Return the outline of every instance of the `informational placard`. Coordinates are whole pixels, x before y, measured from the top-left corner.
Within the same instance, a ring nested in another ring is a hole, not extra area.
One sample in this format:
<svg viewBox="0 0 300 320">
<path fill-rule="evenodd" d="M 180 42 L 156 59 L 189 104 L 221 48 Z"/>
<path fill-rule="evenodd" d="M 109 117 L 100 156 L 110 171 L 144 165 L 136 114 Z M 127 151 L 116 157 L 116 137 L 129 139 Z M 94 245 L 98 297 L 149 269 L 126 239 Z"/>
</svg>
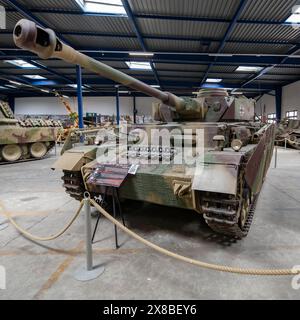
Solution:
<svg viewBox="0 0 300 320">
<path fill-rule="evenodd" d="M 88 185 L 98 186 L 111 187 L 120 188 L 121 186 L 128 176 L 129 166 L 125 165 L 120 165 L 106 164 L 102 165 L 98 164 L 94 167 L 94 169 L 92 173 L 87 182 Z"/>
</svg>

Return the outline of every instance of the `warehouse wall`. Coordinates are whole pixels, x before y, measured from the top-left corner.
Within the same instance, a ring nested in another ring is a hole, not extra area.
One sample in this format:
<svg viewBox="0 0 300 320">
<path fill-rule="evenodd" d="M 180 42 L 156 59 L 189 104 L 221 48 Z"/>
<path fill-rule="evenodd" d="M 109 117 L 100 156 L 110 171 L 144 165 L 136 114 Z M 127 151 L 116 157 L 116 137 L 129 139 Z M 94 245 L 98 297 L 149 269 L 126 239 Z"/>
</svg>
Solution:
<svg viewBox="0 0 300 320">
<path fill-rule="evenodd" d="M 276 113 L 276 106 L 275 97 L 270 95 L 265 94 L 257 103 L 256 106 L 256 114 L 258 115 L 262 115 L 264 111 L 265 110 L 266 110 L 266 114 Z"/>
<path fill-rule="evenodd" d="M 284 87 L 283 86 L 282 99 L 282 117 L 285 117 L 287 111 L 291 111 L 298 110 L 298 119 L 300 119 L 300 81 L 291 84 Z M 275 97 L 268 95 L 264 95 L 258 102 L 256 108 L 256 113 L 261 116 L 261 109 L 262 111 L 265 104 L 266 108 L 266 112 L 267 114 L 274 113 L 276 112 L 276 108 Z"/>
<path fill-rule="evenodd" d="M 67 114 L 66 110 L 58 98 L 54 97 L 48 97 L 42 98 L 35 97 L 31 98 L 17 98 L 15 104 L 15 113 L 18 115 L 30 114 L 28 115 L 41 114 L 45 114 L 60 115 Z M 91 112 L 107 115 L 111 115 L 116 114 L 116 104 L 115 97 L 84 97 L 83 101 L 84 107 L 84 113 Z M 156 101 L 155 99 L 146 97 L 137 97 L 136 100 L 138 115 L 152 115 L 152 102 Z M 133 115 L 133 97 L 120 97 L 120 109 L 122 115 Z M 71 97 L 69 101 L 73 109 L 77 111 L 77 99 Z"/>
</svg>

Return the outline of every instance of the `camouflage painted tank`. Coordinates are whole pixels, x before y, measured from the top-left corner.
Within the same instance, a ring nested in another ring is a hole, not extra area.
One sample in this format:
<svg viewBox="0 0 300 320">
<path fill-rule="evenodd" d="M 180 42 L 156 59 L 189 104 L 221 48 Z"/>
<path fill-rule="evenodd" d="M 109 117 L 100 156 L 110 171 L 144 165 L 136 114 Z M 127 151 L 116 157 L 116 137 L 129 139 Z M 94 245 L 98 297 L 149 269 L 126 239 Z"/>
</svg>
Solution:
<svg viewBox="0 0 300 320">
<path fill-rule="evenodd" d="M 41 159 L 54 147 L 58 130 L 61 125 L 59 122 L 50 120 L 34 119 L 27 119 L 23 121 L 15 119 L 12 111 L 8 104 L 0 101 L 0 162 L 15 162 L 30 159 Z"/>
<path fill-rule="evenodd" d="M 276 140 L 277 144 L 281 145 L 285 145 L 285 141 L 290 147 L 300 150 L 300 120 L 288 119 L 284 119 L 279 123 L 276 134 Z"/>
<path fill-rule="evenodd" d="M 274 146 L 275 128 L 272 124 L 265 125 L 254 122 L 254 101 L 242 96 L 231 96 L 223 89 L 201 90 L 196 98 L 185 97 L 181 98 L 171 93 L 161 91 L 74 50 L 57 39 L 53 31 L 41 29 L 28 20 L 22 20 L 17 25 L 14 32 L 14 38 L 17 46 L 36 53 L 43 58 L 59 58 L 71 63 L 77 64 L 112 80 L 162 101 L 153 105 L 154 122 L 146 125 L 130 125 L 97 132 L 89 132 L 73 131 L 64 147 L 62 155 L 53 167 L 64 171 L 63 180 L 67 193 L 77 200 L 81 200 L 86 189 L 98 201 L 102 201 L 106 186 L 120 183 L 119 193 L 121 198 L 148 202 L 166 206 L 189 209 L 202 215 L 209 226 L 216 232 L 239 238 L 247 235 L 253 217 L 256 200 L 260 192 L 271 161 Z M 122 174 L 130 172 L 122 184 Z"/>
</svg>

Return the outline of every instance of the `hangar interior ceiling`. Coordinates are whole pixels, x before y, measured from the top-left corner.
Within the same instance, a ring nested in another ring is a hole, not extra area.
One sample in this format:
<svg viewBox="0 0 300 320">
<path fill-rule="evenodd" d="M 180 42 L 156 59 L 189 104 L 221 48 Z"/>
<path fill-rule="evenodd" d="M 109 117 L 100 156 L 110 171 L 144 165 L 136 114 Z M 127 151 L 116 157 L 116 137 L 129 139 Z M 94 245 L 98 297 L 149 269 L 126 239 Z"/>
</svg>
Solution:
<svg viewBox="0 0 300 320">
<path fill-rule="evenodd" d="M 94 58 L 150 84 L 179 95 L 191 95 L 201 87 L 213 86 L 226 88 L 244 92 L 248 96 L 257 97 L 300 79 L 300 27 L 287 22 L 292 13 L 293 7 L 297 4 L 297 0 L 269 0 L 253 1 L 247 0 L 209 1 L 187 0 L 116 0 L 112 1 L 58 0 L 6 0 L 0 2 L 6 11 L 6 29 L 0 30 L 0 95 L 18 97 L 51 95 L 50 90 L 55 89 L 68 96 L 76 95 L 76 67 L 55 59 L 45 61 L 28 52 L 19 50 L 14 46 L 12 34 L 13 29 L 18 20 L 25 18 L 35 21 L 39 25 L 54 29 L 62 40 Z M 84 95 L 89 96 L 114 95 L 117 84 L 83 69 Z M 97 12 L 97 5 L 106 6 L 107 1 L 116 8 L 115 12 Z M 136 94 L 121 86 L 121 95 Z M 17 60 L 24 66 L 11 64 Z M 133 63 L 133 68 L 129 67 L 129 62 Z"/>
</svg>

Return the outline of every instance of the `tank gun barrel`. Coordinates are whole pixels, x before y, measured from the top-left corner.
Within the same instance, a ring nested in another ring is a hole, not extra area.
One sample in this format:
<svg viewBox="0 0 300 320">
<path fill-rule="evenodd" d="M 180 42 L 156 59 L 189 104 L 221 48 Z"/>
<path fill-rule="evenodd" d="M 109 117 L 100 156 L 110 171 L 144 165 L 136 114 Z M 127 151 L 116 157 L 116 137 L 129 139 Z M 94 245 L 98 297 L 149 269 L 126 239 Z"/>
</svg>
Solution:
<svg viewBox="0 0 300 320">
<path fill-rule="evenodd" d="M 174 107 L 178 110 L 185 108 L 185 100 L 171 93 L 161 91 L 146 84 L 139 80 L 132 77 L 86 55 L 65 44 L 59 39 L 57 37 L 54 31 L 50 29 L 44 29 L 38 26 L 33 22 L 26 19 L 21 19 L 16 25 L 14 31 L 14 42 L 19 48 L 33 52 L 43 59 L 56 58 L 61 59 L 69 63 L 79 65 L 106 78 L 112 80 L 125 86 L 161 100 L 165 104 L 169 106 Z"/>
</svg>

